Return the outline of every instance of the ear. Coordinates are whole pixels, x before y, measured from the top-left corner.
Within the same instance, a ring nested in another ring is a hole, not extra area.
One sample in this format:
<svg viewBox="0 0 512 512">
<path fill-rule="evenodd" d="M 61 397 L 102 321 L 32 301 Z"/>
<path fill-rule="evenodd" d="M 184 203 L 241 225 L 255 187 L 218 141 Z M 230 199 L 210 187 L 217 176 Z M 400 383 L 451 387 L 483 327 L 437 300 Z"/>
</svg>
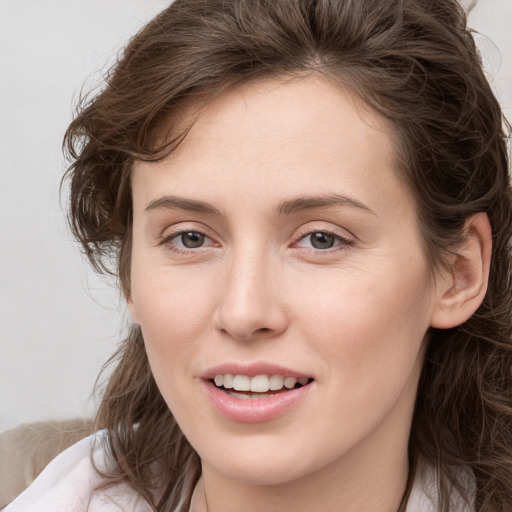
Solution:
<svg viewBox="0 0 512 512">
<path fill-rule="evenodd" d="M 451 328 L 461 324 L 471 317 L 481 304 L 486 293 L 487 289 L 492 247 L 492 233 L 488 218 L 485 213 L 480 213 L 473 216 L 466 221 L 464 229 L 464 242 L 450 260 L 451 272 L 444 272 L 436 284 L 439 292 L 432 315 L 431 322 L 432 327 L 443 329 Z"/>
</svg>

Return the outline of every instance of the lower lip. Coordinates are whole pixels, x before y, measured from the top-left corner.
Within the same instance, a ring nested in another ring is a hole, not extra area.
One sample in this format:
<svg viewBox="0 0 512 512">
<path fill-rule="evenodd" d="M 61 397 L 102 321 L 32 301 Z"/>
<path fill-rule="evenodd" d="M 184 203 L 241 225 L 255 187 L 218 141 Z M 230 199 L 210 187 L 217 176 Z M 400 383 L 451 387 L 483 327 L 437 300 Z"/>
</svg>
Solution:
<svg viewBox="0 0 512 512">
<path fill-rule="evenodd" d="M 256 398 L 247 399 L 237 398 L 230 395 L 218 388 L 211 381 L 204 381 L 206 391 L 216 410 L 220 412 L 223 416 L 232 421 L 244 423 L 253 423 L 269 421 L 285 413 L 305 397 L 310 390 L 313 383 L 281 393 L 271 395 L 260 399 Z"/>
</svg>

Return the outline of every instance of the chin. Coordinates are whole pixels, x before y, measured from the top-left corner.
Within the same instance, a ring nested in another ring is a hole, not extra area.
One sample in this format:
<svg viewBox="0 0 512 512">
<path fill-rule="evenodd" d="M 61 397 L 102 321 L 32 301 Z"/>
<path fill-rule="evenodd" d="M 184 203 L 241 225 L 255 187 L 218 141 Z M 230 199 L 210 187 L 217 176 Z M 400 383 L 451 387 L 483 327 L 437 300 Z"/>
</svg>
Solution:
<svg viewBox="0 0 512 512">
<path fill-rule="evenodd" d="M 257 460 L 252 456 L 246 459 L 241 459 L 239 455 L 234 458 L 224 461 L 216 461 L 214 468 L 218 473 L 229 479 L 250 485 L 263 486 L 272 486 L 285 484 L 299 479 L 306 476 L 312 472 L 310 468 L 297 465 L 297 461 L 283 458 L 278 461 L 274 459 L 271 455 L 266 455 Z"/>
<path fill-rule="evenodd" d="M 333 450 L 319 450 L 309 435 L 296 437 L 287 441 L 278 436 L 273 435 L 269 432 L 261 433 L 250 439 L 246 436 L 238 439 L 231 438 L 226 442 L 203 438 L 196 449 L 204 466 L 208 466 L 223 477 L 251 485 L 268 486 L 280 485 L 299 480 L 330 466 L 333 462 Z"/>
</svg>

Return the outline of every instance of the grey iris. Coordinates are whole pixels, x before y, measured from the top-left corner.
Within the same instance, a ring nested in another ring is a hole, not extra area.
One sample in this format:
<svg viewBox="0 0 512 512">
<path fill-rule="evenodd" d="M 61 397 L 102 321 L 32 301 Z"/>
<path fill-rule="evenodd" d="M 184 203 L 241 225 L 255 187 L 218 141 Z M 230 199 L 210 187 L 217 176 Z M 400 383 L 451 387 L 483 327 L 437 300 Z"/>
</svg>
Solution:
<svg viewBox="0 0 512 512">
<path fill-rule="evenodd" d="M 334 236 L 326 233 L 318 232 L 311 234 L 311 244 L 314 248 L 319 249 L 327 249 L 333 247 L 335 240 Z"/>
<path fill-rule="evenodd" d="M 187 233 L 182 233 L 181 237 L 183 245 L 188 248 L 195 248 L 203 246 L 205 236 L 200 233 L 196 232 L 185 232 Z"/>
</svg>

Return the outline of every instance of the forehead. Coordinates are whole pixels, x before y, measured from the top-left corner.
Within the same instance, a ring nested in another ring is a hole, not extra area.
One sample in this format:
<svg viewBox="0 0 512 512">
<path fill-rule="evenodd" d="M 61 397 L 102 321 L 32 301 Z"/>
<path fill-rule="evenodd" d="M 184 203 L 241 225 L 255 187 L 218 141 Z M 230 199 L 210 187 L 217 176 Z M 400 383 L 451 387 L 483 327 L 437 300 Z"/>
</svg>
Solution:
<svg viewBox="0 0 512 512">
<path fill-rule="evenodd" d="M 237 86 L 197 108 L 190 107 L 183 118 L 183 126 L 193 118 L 190 130 L 184 140 L 172 154 L 158 164 L 139 162 L 135 165 L 133 178 L 134 200 L 147 203 L 164 191 L 172 195 L 177 188 L 180 193 L 189 193 L 209 201 L 222 195 L 230 189 L 242 187 L 254 197 L 271 199 L 278 191 L 285 195 L 304 195 L 305 191 L 323 193 L 333 192 L 333 188 L 343 188 L 338 192 L 358 196 L 363 202 L 371 196 L 378 198 L 386 188 L 398 188 L 400 193 L 407 193 L 398 179 L 393 131 L 385 120 L 366 106 L 362 101 L 318 75 L 286 80 L 268 79 Z"/>
</svg>

